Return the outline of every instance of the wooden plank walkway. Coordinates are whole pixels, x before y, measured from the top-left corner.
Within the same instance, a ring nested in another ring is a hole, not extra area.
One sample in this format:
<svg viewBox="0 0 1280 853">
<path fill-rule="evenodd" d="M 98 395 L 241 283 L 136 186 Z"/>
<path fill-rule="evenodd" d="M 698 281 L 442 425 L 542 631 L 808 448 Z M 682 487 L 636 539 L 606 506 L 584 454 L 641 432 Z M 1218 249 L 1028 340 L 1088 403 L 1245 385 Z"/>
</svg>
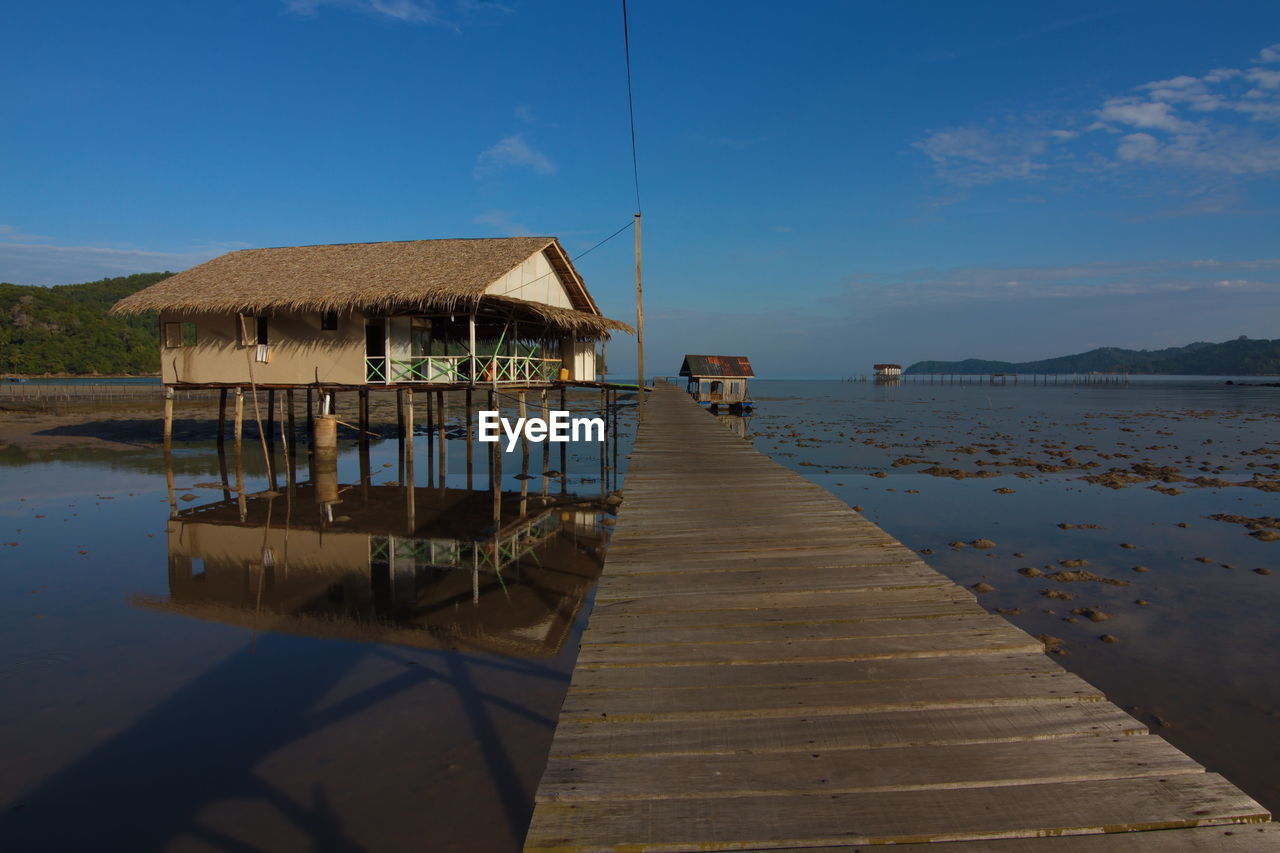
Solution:
<svg viewBox="0 0 1280 853">
<path fill-rule="evenodd" d="M 1280 836 L 1263 808 L 1216 773 L 1209 773 L 1047 657 L 1038 641 L 978 605 L 973 595 L 924 564 L 916 555 L 833 496 L 738 439 L 673 386 L 659 386 L 651 396 L 626 475 L 626 495 L 540 788 L 525 850 L 696 850 L 859 849 L 859 845 L 949 843 L 939 853 L 1280 850 Z"/>
</svg>

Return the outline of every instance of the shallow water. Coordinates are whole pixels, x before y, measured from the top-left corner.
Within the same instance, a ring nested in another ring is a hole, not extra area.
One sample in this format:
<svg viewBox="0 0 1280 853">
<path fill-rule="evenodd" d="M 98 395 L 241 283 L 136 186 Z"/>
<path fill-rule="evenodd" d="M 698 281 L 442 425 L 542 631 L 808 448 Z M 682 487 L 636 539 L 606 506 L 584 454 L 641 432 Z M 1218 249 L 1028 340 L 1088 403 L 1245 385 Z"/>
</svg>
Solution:
<svg viewBox="0 0 1280 853">
<path fill-rule="evenodd" d="M 1226 386 L 1221 378 L 1163 378 L 1121 385 L 954 385 L 757 381 L 751 386 L 759 406 L 746 427 L 757 447 L 845 500 L 965 587 L 984 582 L 995 589 L 979 595 L 979 602 L 1034 635 L 1060 638 L 1064 655 L 1055 658 L 1212 770 L 1223 773 L 1272 810 L 1280 810 L 1280 618 L 1280 541 L 1262 541 L 1241 524 L 1210 519 L 1215 514 L 1274 519 L 1280 515 L 1280 388 Z M 1136 465 L 1176 468 L 1182 477 L 1207 483 L 1147 480 L 1115 489 L 1080 478 Z M 1018 574 L 1019 567 L 1047 573 L 1063 569 L 1060 561 L 1082 559 L 1096 576 L 1122 582 L 1060 582 Z M 994 477 L 953 479 L 934 468 L 973 473 L 988 470 Z M 1099 609 L 1110 618 L 1098 623 L 1072 609 Z M 967 544 L 985 537 L 996 545 L 982 550 Z M 1045 590 L 1069 594 L 1072 600 L 1045 598 Z M 1059 524 L 1099 526 L 1064 529 Z"/>
<path fill-rule="evenodd" d="M 465 442 L 452 435 L 443 483 L 435 442 L 419 424 L 411 491 L 396 440 L 374 442 L 367 462 L 345 441 L 335 471 L 309 467 L 302 448 L 296 487 L 277 469 L 274 493 L 251 425 L 245 435 L 242 502 L 234 453 L 219 459 L 204 415 L 183 426 L 197 438 L 177 444 L 168 470 L 158 448 L 127 452 L 65 447 L 31 454 L 12 447 L 0 450 L 0 635 L 5 700 L 0 706 L 0 848 L 8 850 L 430 849 L 506 851 L 520 846 L 608 539 L 614 471 L 602 468 L 596 444 L 555 445 L 545 460 L 535 445 L 526 465 L 520 447 L 504 455 L 497 515 L 488 477 L 486 445 L 476 445 L 473 476 L 467 478 Z M 621 466 L 631 430 L 630 410 L 623 408 L 619 431 Z M 593 415 L 599 396 L 582 394 L 569 407 Z M 119 423 L 80 428 L 119 440 Z"/>
</svg>

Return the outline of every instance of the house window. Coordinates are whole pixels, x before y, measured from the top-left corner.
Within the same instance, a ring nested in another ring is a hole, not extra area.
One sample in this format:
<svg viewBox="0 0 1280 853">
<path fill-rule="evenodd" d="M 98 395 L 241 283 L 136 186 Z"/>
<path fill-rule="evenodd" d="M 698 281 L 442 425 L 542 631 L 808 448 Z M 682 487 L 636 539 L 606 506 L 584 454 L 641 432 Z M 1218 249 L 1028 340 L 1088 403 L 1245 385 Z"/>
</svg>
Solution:
<svg viewBox="0 0 1280 853">
<path fill-rule="evenodd" d="M 326 331 L 336 331 L 338 328 L 338 313 L 335 309 L 321 312 L 321 330 Z"/>
<path fill-rule="evenodd" d="M 263 315 L 257 315 L 241 314 L 239 318 L 241 345 L 245 346 L 268 345 L 268 318 Z"/>
<path fill-rule="evenodd" d="M 164 344 L 165 348 L 176 348 L 195 345 L 197 339 L 195 322 L 165 323 L 163 332 Z"/>
</svg>

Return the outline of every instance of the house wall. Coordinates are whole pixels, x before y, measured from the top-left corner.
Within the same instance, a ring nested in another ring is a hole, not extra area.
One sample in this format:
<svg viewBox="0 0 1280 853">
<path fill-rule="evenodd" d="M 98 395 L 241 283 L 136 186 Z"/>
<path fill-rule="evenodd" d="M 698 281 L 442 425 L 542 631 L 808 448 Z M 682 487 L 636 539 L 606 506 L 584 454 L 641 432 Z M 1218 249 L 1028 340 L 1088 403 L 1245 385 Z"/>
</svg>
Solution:
<svg viewBox="0 0 1280 853">
<path fill-rule="evenodd" d="M 336 384 L 365 384 L 364 352 L 365 320 L 363 314 L 339 314 L 337 331 L 321 331 L 319 313 L 275 313 L 268 319 L 269 363 L 252 361 L 252 379 L 259 384 L 309 384 L 317 382 Z M 250 381 L 250 364 L 255 354 L 255 346 L 241 346 L 238 315 L 213 314 L 185 315 L 161 314 L 161 362 L 163 383 L 246 383 Z M 163 345 L 165 339 L 163 323 L 195 322 L 197 339 L 193 346 L 169 347 Z M 249 318 L 250 334 L 254 333 L 253 320 Z"/>
<path fill-rule="evenodd" d="M 596 381 L 596 349 L 594 341 L 581 342 L 570 336 L 562 342 L 562 367 L 570 369 L 570 379 L 574 381 Z"/>
<path fill-rule="evenodd" d="M 506 296 L 567 308 L 574 308 L 562 282 L 550 264 L 544 252 L 539 252 L 528 259 L 486 288 L 485 293 Z"/>
</svg>

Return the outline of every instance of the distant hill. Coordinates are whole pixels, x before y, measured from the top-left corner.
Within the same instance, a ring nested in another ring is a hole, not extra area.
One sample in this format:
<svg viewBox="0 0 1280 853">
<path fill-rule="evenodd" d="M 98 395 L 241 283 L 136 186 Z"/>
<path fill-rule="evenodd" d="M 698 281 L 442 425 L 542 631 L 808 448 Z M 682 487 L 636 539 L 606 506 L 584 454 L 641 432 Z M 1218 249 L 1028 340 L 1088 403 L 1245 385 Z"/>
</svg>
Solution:
<svg viewBox="0 0 1280 853">
<path fill-rule="evenodd" d="M 1022 363 L 968 359 L 960 361 L 920 361 L 905 369 L 908 374 L 952 373 L 961 374 L 1019 373 L 1024 374 L 1060 374 L 1102 372 L 1120 372 L 1174 375 L 1243 375 L 1280 374 L 1280 340 L 1253 340 L 1243 337 L 1220 343 L 1197 342 L 1185 346 L 1158 350 L 1132 350 L 1110 347 L 1099 348 L 1080 354 Z"/>
<path fill-rule="evenodd" d="M 45 287 L 0 283 L 0 371 L 9 374 L 116 374 L 145 375 L 159 372 L 157 319 L 154 313 L 124 317 L 108 315 L 107 310 L 119 299 L 171 275 L 167 272 L 139 274 L 80 284 Z"/>
</svg>

